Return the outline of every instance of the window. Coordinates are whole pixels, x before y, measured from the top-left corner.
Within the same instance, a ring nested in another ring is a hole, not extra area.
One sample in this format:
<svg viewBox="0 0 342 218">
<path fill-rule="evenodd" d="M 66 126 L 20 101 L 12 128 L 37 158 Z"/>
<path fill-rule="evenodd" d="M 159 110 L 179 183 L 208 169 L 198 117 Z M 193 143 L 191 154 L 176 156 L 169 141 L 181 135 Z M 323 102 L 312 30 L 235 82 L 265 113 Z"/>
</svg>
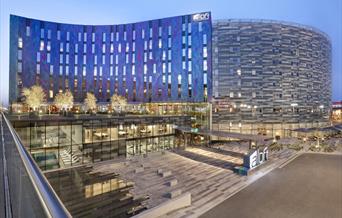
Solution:
<svg viewBox="0 0 342 218">
<path fill-rule="evenodd" d="M 60 65 L 59 70 L 59 75 L 63 75 L 63 67 L 64 66 Z"/>
<path fill-rule="evenodd" d="M 135 65 L 132 65 L 132 75 L 135 75 Z"/>
<path fill-rule="evenodd" d="M 113 66 L 110 66 L 110 76 L 113 76 Z"/>
<path fill-rule="evenodd" d="M 178 84 L 180 85 L 181 84 L 182 76 L 180 75 L 178 75 Z"/>
<path fill-rule="evenodd" d="M 106 48 L 105 44 L 103 44 L 102 49 L 102 53 L 105 53 L 106 52 Z"/>
<path fill-rule="evenodd" d="M 82 70 L 83 76 L 86 76 L 86 68 L 87 67 L 83 66 L 83 72 Z"/>
<path fill-rule="evenodd" d="M 95 51 L 95 44 L 92 44 L 92 52 L 94 55 Z"/>
<path fill-rule="evenodd" d="M 41 29 L 40 32 L 40 38 L 42 38 L 43 40 L 44 36 L 44 29 Z"/>
<path fill-rule="evenodd" d="M 76 65 L 74 68 L 74 75 L 77 76 L 78 72 L 78 67 Z"/>
<path fill-rule="evenodd" d="M 65 71 L 65 72 L 68 77 L 69 73 L 69 66 L 67 64 Z"/>
<path fill-rule="evenodd" d="M 171 73 L 171 62 L 168 62 L 168 72 Z"/>
<path fill-rule="evenodd" d="M 207 73 L 204 73 L 203 76 L 203 81 L 204 85 L 207 85 Z"/>
<path fill-rule="evenodd" d="M 51 42 L 49 41 L 48 40 L 46 48 L 48 52 L 49 51 L 51 50 Z"/>
<path fill-rule="evenodd" d="M 47 35 L 48 39 L 51 39 L 51 30 L 48 30 L 48 37 Z"/>
<path fill-rule="evenodd" d="M 207 47 L 205 47 L 207 46 L 203 47 L 203 56 L 205 59 L 208 55 L 207 51 Z"/>
<path fill-rule="evenodd" d="M 238 96 L 240 99 L 241 95 L 241 92 L 238 92 Z"/>
<path fill-rule="evenodd" d="M 206 71 L 208 70 L 207 60 L 203 60 L 203 70 Z"/>
<path fill-rule="evenodd" d="M 86 64 L 86 55 L 83 55 L 83 64 Z"/>
<path fill-rule="evenodd" d="M 66 43 L 66 52 L 69 53 L 69 47 L 70 49 L 69 43 Z"/>
<path fill-rule="evenodd" d="M 172 44 L 171 38 L 168 38 L 168 48 L 171 48 Z"/>
<path fill-rule="evenodd" d="M 144 64 L 144 74 L 147 74 L 147 66 L 148 65 Z"/>
<path fill-rule="evenodd" d="M 165 73 L 166 71 L 166 63 L 163 63 L 162 66 L 162 72 Z"/>
<path fill-rule="evenodd" d="M 30 26 L 26 26 L 26 36 L 29 37 L 30 35 Z"/>
<path fill-rule="evenodd" d="M 190 47 L 188 50 L 188 58 L 191 59 L 192 57 L 192 49 Z"/>
<path fill-rule="evenodd" d="M 53 75 L 53 65 L 50 65 L 50 75 Z"/>
<path fill-rule="evenodd" d="M 78 40 L 80 43 L 81 40 L 81 36 L 82 38 L 81 32 L 78 32 Z"/>
<path fill-rule="evenodd" d="M 171 26 L 168 26 L 168 35 L 171 36 L 172 31 Z"/>
<path fill-rule="evenodd" d="M 205 34 L 203 34 L 203 45 L 207 45 L 207 35 Z"/>
<path fill-rule="evenodd" d="M 21 61 L 22 59 L 22 50 L 18 50 L 18 60 Z"/>
<path fill-rule="evenodd" d="M 239 75 L 240 77 L 241 73 L 241 69 L 237 69 L 237 75 Z"/>
<path fill-rule="evenodd" d="M 23 40 L 20 36 L 18 39 L 18 46 L 19 48 L 23 48 Z"/>
<path fill-rule="evenodd" d="M 95 42 L 95 33 L 93 31 L 92 36 L 92 42 Z"/>
<path fill-rule="evenodd" d="M 63 50 L 63 42 L 61 42 L 60 45 L 60 52 L 63 52 L 64 48 Z"/>
<path fill-rule="evenodd" d="M 84 44 L 83 47 L 83 53 L 86 53 L 87 49 L 87 44 Z"/>
<path fill-rule="evenodd" d="M 61 33 L 59 29 L 57 32 L 57 40 L 60 40 L 61 38 Z"/>
<path fill-rule="evenodd" d="M 18 73 L 21 73 L 22 71 L 22 62 L 18 62 L 17 66 L 18 70 L 17 68 Z"/>
<path fill-rule="evenodd" d="M 102 36 L 103 42 L 107 41 L 106 40 L 106 33 L 103 33 Z"/>
<path fill-rule="evenodd" d="M 192 74 L 188 74 L 188 84 L 191 85 L 192 85 Z"/>
<path fill-rule="evenodd" d="M 47 63 L 50 63 L 51 62 L 50 55 L 51 57 L 50 53 L 47 53 Z"/>
<path fill-rule="evenodd" d="M 202 26 L 202 22 L 199 22 L 199 32 L 202 32 L 203 27 Z"/>
<path fill-rule="evenodd" d="M 111 43 L 110 48 L 110 52 L 113 53 L 114 51 L 114 47 L 113 43 Z"/>
<path fill-rule="evenodd" d="M 39 63 L 41 59 L 40 52 L 37 52 L 36 61 Z"/>
<path fill-rule="evenodd" d="M 69 41 L 70 39 L 70 32 L 67 32 L 67 39 L 65 40 Z"/>
<path fill-rule="evenodd" d="M 129 43 L 126 43 L 126 52 L 129 52 Z"/>
<path fill-rule="evenodd" d="M 69 64 L 69 54 L 67 54 L 66 57 L 66 64 Z"/>
<path fill-rule="evenodd" d="M 230 92 L 229 97 L 232 98 L 234 97 L 234 92 Z"/>
<path fill-rule="evenodd" d="M 94 68 L 93 75 L 96 76 L 97 76 L 97 67 L 95 66 Z"/>
<path fill-rule="evenodd" d="M 63 64 L 63 56 L 64 55 L 60 54 L 60 64 Z"/>
<path fill-rule="evenodd" d="M 170 61 L 172 57 L 172 51 L 170 50 L 168 50 L 168 60 Z"/>
<path fill-rule="evenodd" d="M 84 42 L 88 41 L 87 40 L 87 34 L 88 33 L 84 32 Z"/>
<path fill-rule="evenodd" d="M 256 70 L 252 70 L 252 75 L 256 75 Z"/>
<path fill-rule="evenodd" d="M 162 40 L 160 38 L 158 41 L 158 47 L 161 48 L 162 48 Z"/>
</svg>

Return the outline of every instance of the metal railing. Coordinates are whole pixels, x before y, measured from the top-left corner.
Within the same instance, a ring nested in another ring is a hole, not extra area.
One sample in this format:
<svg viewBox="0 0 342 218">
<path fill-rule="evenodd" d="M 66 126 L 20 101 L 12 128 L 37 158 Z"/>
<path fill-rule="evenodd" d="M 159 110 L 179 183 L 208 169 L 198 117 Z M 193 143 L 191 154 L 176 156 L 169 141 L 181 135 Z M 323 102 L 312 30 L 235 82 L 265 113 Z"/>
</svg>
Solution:
<svg viewBox="0 0 342 218">
<path fill-rule="evenodd" d="M 0 122 L 2 141 L 1 141 L 3 153 L 3 171 L 5 199 L 4 200 L 6 217 L 54 217 L 58 218 L 71 217 L 70 213 L 66 209 L 35 162 L 26 150 L 16 132 L 4 114 L 1 111 Z"/>
</svg>

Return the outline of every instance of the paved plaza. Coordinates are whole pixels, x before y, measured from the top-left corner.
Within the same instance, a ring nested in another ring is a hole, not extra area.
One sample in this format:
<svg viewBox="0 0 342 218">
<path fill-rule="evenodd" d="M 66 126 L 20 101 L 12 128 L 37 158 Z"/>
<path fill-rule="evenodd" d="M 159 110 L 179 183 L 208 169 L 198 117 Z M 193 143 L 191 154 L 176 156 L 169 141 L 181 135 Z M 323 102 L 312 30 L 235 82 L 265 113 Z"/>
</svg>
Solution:
<svg viewBox="0 0 342 218">
<path fill-rule="evenodd" d="M 224 217 L 250 217 L 248 218 L 259 217 L 270 218 L 276 217 L 280 218 L 285 217 L 316 218 L 326 217 L 337 218 L 342 217 L 342 173 L 341 169 L 342 165 L 342 155 L 334 154 L 322 154 L 306 153 L 298 157 L 282 168 L 278 168 L 257 181 L 201 216 L 201 218 L 209 218 L 213 217 L 217 218 Z"/>
<path fill-rule="evenodd" d="M 239 190 L 265 174 L 296 153 L 291 150 L 284 150 L 270 154 L 270 161 L 266 163 L 255 171 L 252 176 L 241 176 L 236 174 L 230 169 L 225 166 L 233 163 L 238 164 L 242 163 L 240 157 L 226 155 L 222 156 L 225 151 L 216 153 L 215 150 L 202 147 L 189 147 L 183 152 L 170 152 L 150 154 L 146 157 L 137 157 L 125 162 L 118 162 L 110 161 L 106 163 L 102 163 L 94 166 L 94 171 L 106 173 L 111 172 L 119 173 L 123 178 L 134 182 L 133 195 L 137 197 L 149 195 L 150 199 L 146 201 L 146 207 L 151 208 L 169 200 L 168 193 L 181 190 L 181 193 L 191 192 L 192 202 L 191 206 L 167 214 L 166 217 L 197 217 L 226 199 L 235 192 Z M 163 177 L 157 171 L 170 172 L 170 175 Z M 168 185 L 171 180 L 177 180 L 177 184 L 173 186 Z M 217 162 L 213 161 L 217 158 Z"/>
</svg>

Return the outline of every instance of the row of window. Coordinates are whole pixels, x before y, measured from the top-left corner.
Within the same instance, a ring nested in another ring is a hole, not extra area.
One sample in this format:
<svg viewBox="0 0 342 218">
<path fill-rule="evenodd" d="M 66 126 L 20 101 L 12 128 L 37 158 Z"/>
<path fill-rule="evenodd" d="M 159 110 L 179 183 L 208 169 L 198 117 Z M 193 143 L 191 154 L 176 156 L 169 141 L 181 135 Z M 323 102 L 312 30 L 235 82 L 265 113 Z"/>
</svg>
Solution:
<svg viewBox="0 0 342 218">
<path fill-rule="evenodd" d="M 120 33 L 117 31 L 113 32 L 113 30 L 110 31 L 112 32 L 108 33 L 103 32 L 102 35 L 102 41 L 105 42 L 107 41 L 107 36 L 109 36 L 111 42 L 120 40 Z M 188 34 L 191 34 L 193 25 L 198 25 L 198 28 L 201 33 L 203 29 L 202 24 L 202 22 L 197 22 L 193 23 L 186 23 L 188 24 L 182 23 L 182 28 L 183 34 L 186 30 L 186 26 Z M 86 32 L 78 32 L 77 35 L 77 39 L 80 43 L 82 40 L 82 34 L 83 36 L 83 41 L 86 42 L 88 37 L 88 33 Z M 45 29 L 41 27 L 40 32 L 40 38 L 43 39 L 45 38 Z M 28 38 L 31 34 L 31 30 L 30 26 L 26 26 L 26 35 Z M 162 34 L 163 30 L 162 26 L 158 26 L 158 37 L 162 37 Z M 96 41 L 96 36 L 95 32 L 91 32 L 91 41 L 94 42 Z M 146 36 L 145 29 L 141 29 L 141 39 L 145 39 Z M 47 39 L 51 39 L 52 36 L 52 32 L 49 28 L 47 31 Z M 167 28 L 167 32 L 170 37 L 172 34 L 172 28 L 173 27 L 169 26 Z M 149 38 L 153 38 L 153 28 L 150 27 L 148 33 L 149 31 Z M 135 40 L 137 35 L 135 29 L 133 29 L 132 32 L 132 39 Z M 57 40 L 61 40 L 61 31 L 57 29 Z M 70 41 L 70 33 L 68 30 L 66 33 L 66 41 Z M 123 35 L 123 40 L 127 40 L 127 32 L 128 31 L 124 30 Z"/>
</svg>

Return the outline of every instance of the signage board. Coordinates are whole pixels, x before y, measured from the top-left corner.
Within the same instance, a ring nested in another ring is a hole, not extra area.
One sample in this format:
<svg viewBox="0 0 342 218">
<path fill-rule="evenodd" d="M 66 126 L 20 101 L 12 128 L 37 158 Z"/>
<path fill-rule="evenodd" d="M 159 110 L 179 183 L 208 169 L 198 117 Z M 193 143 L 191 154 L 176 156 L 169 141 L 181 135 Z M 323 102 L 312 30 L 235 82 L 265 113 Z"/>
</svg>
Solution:
<svg viewBox="0 0 342 218">
<path fill-rule="evenodd" d="M 207 20 L 211 19 L 210 18 L 210 13 L 208 12 L 204 12 L 206 13 L 199 13 L 192 15 L 192 20 L 196 22 Z"/>
<path fill-rule="evenodd" d="M 264 148 L 255 149 L 253 150 L 248 154 L 244 156 L 244 161 L 243 166 L 249 169 L 252 169 L 256 167 L 264 162 L 268 160 L 268 147 L 264 147 Z"/>
</svg>

